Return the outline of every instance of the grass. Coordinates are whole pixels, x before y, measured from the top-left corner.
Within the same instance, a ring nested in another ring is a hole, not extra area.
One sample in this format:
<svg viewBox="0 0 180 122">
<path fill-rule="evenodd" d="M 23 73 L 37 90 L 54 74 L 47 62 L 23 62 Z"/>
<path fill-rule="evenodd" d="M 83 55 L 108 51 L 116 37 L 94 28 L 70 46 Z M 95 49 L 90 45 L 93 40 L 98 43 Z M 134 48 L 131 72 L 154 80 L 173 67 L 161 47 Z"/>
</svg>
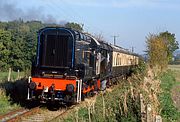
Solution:
<svg viewBox="0 0 180 122">
<path fill-rule="evenodd" d="M 71 122 L 79 121 L 80 122 L 89 121 L 89 115 L 92 122 L 93 121 L 100 121 L 98 122 L 105 121 L 103 122 L 113 121 L 132 122 L 141 121 L 140 117 L 140 103 L 136 94 L 139 94 L 138 90 L 141 92 L 145 92 L 139 87 L 138 86 L 138 82 L 142 82 L 141 80 L 137 80 L 140 78 L 137 78 L 133 80 L 135 82 L 132 82 L 134 87 L 136 89 L 134 92 L 135 96 L 133 97 L 136 99 L 132 99 L 132 95 L 129 92 L 130 90 L 128 82 L 122 82 L 114 88 L 112 92 L 107 92 L 104 96 L 105 108 L 103 105 L 103 99 L 102 95 L 98 95 L 95 105 L 95 112 L 90 112 L 90 114 L 88 113 L 89 111 L 89 107 L 85 106 L 84 107 L 80 107 L 78 110 L 74 111 L 63 119 L 60 119 L 60 121 Z M 175 66 L 171 66 L 172 69 L 175 69 L 175 71 L 168 70 L 168 71 L 162 74 L 159 78 L 161 81 L 160 88 L 161 86 L 161 93 L 157 92 L 159 104 L 160 101 L 160 106 L 158 105 L 157 113 L 161 112 L 160 113 L 162 117 L 164 122 L 180 122 L 180 113 L 176 107 L 175 106 L 171 94 L 172 96 L 172 90 L 174 86 L 179 85 L 176 81 L 178 77 L 180 80 L 180 76 L 178 75 L 180 71 L 176 70 L 179 66 L 173 67 Z M 149 98 L 149 94 L 145 94 L 147 95 L 143 97 L 145 97 Z M 103 114 L 104 112 L 105 110 L 105 115 Z M 148 100 L 151 101 L 152 103 L 152 100 Z"/>
<path fill-rule="evenodd" d="M 114 122 L 118 121 L 125 122 L 137 122 L 141 121 L 140 103 L 139 98 L 139 90 L 135 90 L 138 87 L 141 82 L 144 75 L 144 73 L 141 74 L 143 75 L 138 75 L 133 79 L 131 78 L 127 80 L 119 80 L 119 84 L 110 89 L 105 92 L 105 94 L 100 93 L 95 100 L 85 100 L 85 103 L 80 103 L 86 105 L 82 105 L 75 110 L 68 114 L 63 117 L 57 119 L 56 121 L 73 122 L 79 121 L 80 122 L 90 121 L 93 122 Z M 136 72 L 143 72 L 144 68 L 144 65 L 143 68 L 139 67 Z M 133 90 L 134 95 L 132 95 L 131 89 L 133 86 L 134 90 L 134 91 Z M 93 106 L 93 105 L 88 103 L 92 103 L 95 102 L 94 107 Z M 132 83 L 130 86 L 130 82 Z"/>
<path fill-rule="evenodd" d="M 0 81 L 6 81 L 8 78 L 8 72 L 0 72 Z M 11 76 L 11 80 L 13 80 L 17 79 L 18 75 L 18 72 L 12 71 Z M 21 77 L 25 76 L 25 73 L 24 72 L 20 72 L 19 75 Z"/>
<path fill-rule="evenodd" d="M 180 71 L 180 65 L 168 65 L 168 69 Z"/>
<path fill-rule="evenodd" d="M 12 81 L 7 82 L 8 76 L 8 72 L 0 72 L 0 114 L 3 114 L 15 109 L 19 108 L 21 106 L 17 104 L 19 103 L 15 103 L 11 100 L 10 95 L 11 94 L 7 95 L 9 91 L 8 92 L 6 88 L 11 88 L 9 89 L 16 87 L 12 84 L 15 82 L 11 82 L 15 80 L 16 80 L 18 76 L 18 72 L 16 72 L 12 71 L 11 75 L 11 79 L 10 80 Z M 20 72 L 19 75 L 19 77 L 23 78 L 21 77 L 25 76 L 25 73 L 24 72 Z"/>
<path fill-rule="evenodd" d="M 161 105 L 161 114 L 164 120 L 164 121 L 169 122 L 178 121 L 176 122 L 180 121 L 180 113 L 176 107 L 174 105 L 171 94 L 171 91 L 174 86 L 177 85 L 175 78 L 175 75 L 173 71 L 169 70 L 167 72 L 162 75 L 160 79 L 161 79 L 161 84 L 162 92 L 159 96 L 159 98 Z"/>
<path fill-rule="evenodd" d="M 113 87 L 112 91 L 108 91 L 104 94 L 101 94 L 97 96 L 94 107 L 94 111 L 93 109 L 93 105 L 89 105 L 86 101 L 86 105 L 84 106 L 79 107 L 79 109 L 74 111 L 66 116 L 63 120 L 61 117 L 58 121 L 71 122 L 80 121 L 78 122 L 91 121 L 89 120 L 90 118 L 92 122 L 112 122 L 116 121 L 129 122 L 136 122 L 141 121 L 140 118 L 140 106 L 139 99 L 135 97 L 135 99 L 132 99 L 132 96 L 130 92 L 130 88 L 128 82 L 126 81 L 121 81 L 121 83 L 116 86 Z M 92 103 L 93 100 L 86 100 Z"/>
<path fill-rule="evenodd" d="M 18 104 L 13 104 L 9 101 L 9 97 L 7 95 L 6 97 L 5 91 L 0 88 L 0 114 L 3 114 L 8 112 L 14 109 L 16 109 L 20 107 L 21 106 L 16 105 Z"/>
</svg>

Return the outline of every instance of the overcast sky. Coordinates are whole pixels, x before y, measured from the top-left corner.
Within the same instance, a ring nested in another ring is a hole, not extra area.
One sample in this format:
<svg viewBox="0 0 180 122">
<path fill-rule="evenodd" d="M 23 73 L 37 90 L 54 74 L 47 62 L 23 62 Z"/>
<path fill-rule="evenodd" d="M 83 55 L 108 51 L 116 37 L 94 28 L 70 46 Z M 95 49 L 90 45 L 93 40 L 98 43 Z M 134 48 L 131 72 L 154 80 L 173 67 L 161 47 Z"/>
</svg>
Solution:
<svg viewBox="0 0 180 122">
<path fill-rule="evenodd" d="M 7 21 L 22 18 L 25 20 L 41 20 L 45 22 L 50 22 L 63 23 L 67 21 L 81 23 L 79 24 L 84 24 L 84 30 L 89 32 L 93 34 L 102 34 L 108 43 L 113 43 L 112 35 L 118 35 L 117 40 L 117 45 L 130 49 L 132 46 L 135 48 L 135 52 L 142 54 L 146 47 L 145 40 L 149 33 L 158 33 L 166 30 L 172 33 L 175 33 L 178 41 L 180 43 L 180 0 L 1 0 L 0 5 L 0 21 Z"/>
</svg>

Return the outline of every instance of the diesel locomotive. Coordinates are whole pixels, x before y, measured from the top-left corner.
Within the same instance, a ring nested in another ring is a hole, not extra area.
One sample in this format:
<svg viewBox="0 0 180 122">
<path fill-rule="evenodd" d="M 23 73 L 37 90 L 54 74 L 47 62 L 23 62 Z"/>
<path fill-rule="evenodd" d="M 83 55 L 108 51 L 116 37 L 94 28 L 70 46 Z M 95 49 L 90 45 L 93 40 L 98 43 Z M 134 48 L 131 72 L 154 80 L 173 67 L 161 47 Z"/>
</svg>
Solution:
<svg viewBox="0 0 180 122">
<path fill-rule="evenodd" d="M 92 94 L 99 90 L 104 90 L 110 79 L 114 77 L 126 75 L 130 72 L 130 68 L 134 66 L 138 65 L 139 58 L 138 55 L 131 53 L 120 47 L 108 44 L 108 43 L 98 40 L 89 34 L 83 33 L 69 28 L 59 27 L 47 27 L 39 30 L 38 35 L 38 39 L 36 59 L 32 66 L 31 76 L 28 81 L 28 100 L 38 100 L 42 102 L 56 101 L 61 102 L 79 102 L 84 99 L 87 94 Z"/>
</svg>

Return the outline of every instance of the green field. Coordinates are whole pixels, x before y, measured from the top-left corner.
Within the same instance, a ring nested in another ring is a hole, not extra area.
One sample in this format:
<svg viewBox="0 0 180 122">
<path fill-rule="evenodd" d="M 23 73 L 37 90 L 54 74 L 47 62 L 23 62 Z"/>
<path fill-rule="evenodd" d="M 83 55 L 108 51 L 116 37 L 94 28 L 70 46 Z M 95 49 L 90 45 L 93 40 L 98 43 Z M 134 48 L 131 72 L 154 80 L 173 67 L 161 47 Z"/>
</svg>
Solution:
<svg viewBox="0 0 180 122">
<path fill-rule="evenodd" d="M 180 86 L 180 65 L 168 65 L 168 69 L 170 69 L 170 71 L 163 75 L 161 79 L 162 81 L 161 85 L 163 92 L 160 96 L 161 103 L 162 109 L 161 113 L 163 117 L 165 122 L 168 121 L 168 122 L 171 121 L 179 122 L 180 120 L 180 90 L 179 92 Z"/>
<path fill-rule="evenodd" d="M 175 70 L 176 70 L 180 71 L 180 65 L 168 65 L 168 69 Z"/>
<path fill-rule="evenodd" d="M 6 81 L 8 78 L 8 72 L 0 72 L 0 81 Z M 16 80 L 18 77 L 18 72 L 14 72 L 14 70 L 11 74 L 11 80 Z M 20 72 L 19 75 L 20 78 L 25 76 L 25 73 L 24 72 Z"/>
<path fill-rule="evenodd" d="M 161 113 L 164 122 L 179 122 L 180 120 L 180 112 L 178 111 L 179 107 L 178 104 L 174 104 L 177 103 L 179 103 L 179 92 L 174 88 L 179 87 L 179 83 L 178 78 L 179 78 L 178 73 L 180 73 L 180 69 L 179 71 L 175 70 L 174 72 L 174 69 L 179 69 L 175 67 L 173 67 L 162 75 L 160 79 L 161 81 L 161 90 L 163 91 L 159 96 L 160 103 L 161 109 Z"/>
</svg>

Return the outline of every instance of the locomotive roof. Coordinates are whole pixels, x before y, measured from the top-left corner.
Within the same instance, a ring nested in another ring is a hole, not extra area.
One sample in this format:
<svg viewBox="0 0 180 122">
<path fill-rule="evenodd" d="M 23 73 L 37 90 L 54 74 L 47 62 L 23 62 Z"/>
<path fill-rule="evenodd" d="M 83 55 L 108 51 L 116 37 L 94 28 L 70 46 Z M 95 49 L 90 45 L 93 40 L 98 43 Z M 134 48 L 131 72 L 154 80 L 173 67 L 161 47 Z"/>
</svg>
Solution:
<svg viewBox="0 0 180 122">
<path fill-rule="evenodd" d="M 109 44 L 106 42 L 98 40 L 92 36 L 92 35 L 88 33 L 84 33 L 77 30 L 71 28 L 61 27 L 56 26 L 54 27 L 45 27 L 40 29 L 39 32 L 39 33 L 43 31 L 43 30 L 50 29 L 61 29 L 59 28 L 64 29 L 66 29 L 72 32 L 76 35 L 80 34 L 79 35 L 80 37 L 78 38 L 82 38 L 79 40 L 89 41 L 88 37 L 89 38 L 91 39 L 91 44 L 95 45 L 93 46 L 98 46 L 103 49 L 111 51 L 115 51 L 128 54 L 133 55 L 139 56 L 138 55 L 138 54 L 133 53 L 124 48 L 121 47 L 116 45 Z"/>
<path fill-rule="evenodd" d="M 103 41 L 99 41 L 100 43 L 100 48 L 110 51 L 112 51 L 112 47 L 107 43 Z"/>
<path fill-rule="evenodd" d="M 96 40 L 98 39 L 96 39 L 91 35 L 87 33 L 84 33 L 74 29 L 70 28 L 62 27 L 57 27 L 59 26 L 55 27 L 45 27 L 40 29 L 39 32 L 40 33 L 44 31 L 42 30 L 53 29 L 66 29 L 70 31 L 76 36 L 78 36 L 79 40 L 81 40 L 86 41 L 90 43 L 90 42 L 94 44 L 92 45 L 96 45 L 96 46 L 101 44 Z"/>
<path fill-rule="evenodd" d="M 97 39 L 93 37 L 93 36 L 89 34 L 84 34 L 87 36 L 89 36 L 93 41 L 94 39 L 94 41 L 97 45 L 101 45 L 100 44 Z"/>
</svg>

